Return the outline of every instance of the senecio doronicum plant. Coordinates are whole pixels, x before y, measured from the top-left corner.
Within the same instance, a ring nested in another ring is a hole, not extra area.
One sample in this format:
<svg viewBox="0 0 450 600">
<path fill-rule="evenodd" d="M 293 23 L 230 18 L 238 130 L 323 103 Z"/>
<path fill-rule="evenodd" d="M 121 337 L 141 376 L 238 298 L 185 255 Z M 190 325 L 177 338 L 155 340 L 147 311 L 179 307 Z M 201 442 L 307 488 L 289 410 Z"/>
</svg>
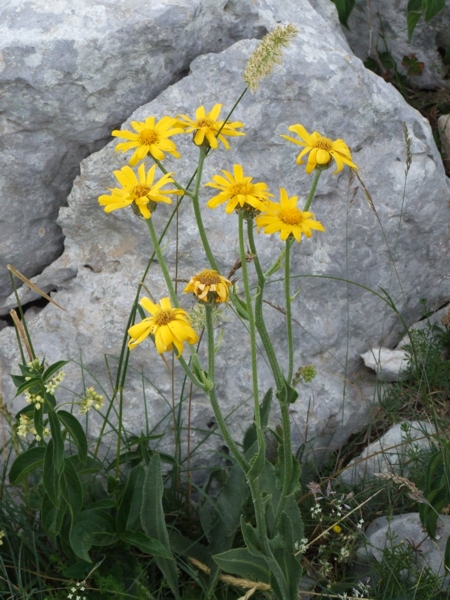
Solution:
<svg viewBox="0 0 450 600">
<path fill-rule="evenodd" d="M 289 405 L 299 397 L 295 387 L 300 379 L 308 383 L 316 374 L 313 367 L 302 367 L 294 374 L 290 278 L 291 251 L 295 243 L 326 229 L 310 210 L 321 173 L 334 165 L 336 174 L 346 166 L 357 170 L 348 147 L 342 139 L 333 141 L 317 132 L 309 133 L 302 124 L 293 124 L 288 130 L 298 137 L 281 136 L 302 148 L 295 161 L 301 166 L 307 156 L 306 173 L 312 176 L 311 188 L 301 208 L 299 197 L 283 186 L 273 194 L 265 182 L 255 181 L 242 164 L 234 164 L 232 170 L 223 169 L 202 186 L 203 164 L 209 153 L 223 146 L 229 151 L 233 138 L 245 135 L 244 124 L 229 118 L 248 87 L 253 91 L 281 58 L 281 50 L 297 34 L 293 25 L 277 27 L 263 39 L 248 63 L 244 76 L 247 86 L 229 114 L 221 120 L 222 104 L 216 104 L 208 111 L 201 105 L 192 116 L 182 114 L 131 122 L 132 131 L 116 130 L 111 134 L 121 140 L 115 150 L 131 154 L 128 165 L 113 172 L 119 185 L 97 199 L 107 214 L 128 207 L 145 223 L 168 291 L 158 302 L 145 296 L 139 302 L 142 321 L 129 325 L 127 348 L 132 352 L 139 344 L 154 344 L 154 351 L 161 355 L 172 351 L 192 384 L 207 394 L 220 432 L 234 460 L 227 485 L 234 502 L 216 500 L 211 527 L 205 534 L 210 546 L 170 537 L 162 508 L 163 481 L 157 452 L 132 467 L 115 508 L 110 504 L 86 506 L 80 475 L 102 470 L 98 458 L 98 446 L 89 464 L 87 437 L 76 416 L 57 405 L 55 392 L 62 379 L 63 360 L 46 368 L 36 357 L 27 331 L 21 333 L 19 320 L 16 325 L 26 343 L 29 361 L 23 356 L 22 375 L 13 377 L 19 393 L 27 393 L 27 405 L 17 416 L 17 435 L 34 437 L 33 446 L 18 456 L 10 470 L 11 483 L 24 483 L 29 474 L 41 466 L 44 492 L 40 514 L 45 532 L 87 565 L 91 546 L 107 546 L 121 541 L 153 556 L 175 599 L 180 598 L 176 555 L 190 559 L 177 563 L 190 575 L 203 571 L 194 577 L 209 599 L 219 580 L 247 589 L 246 598 L 259 589 L 281 600 L 296 600 L 301 576 L 301 542 L 305 537 L 297 499 L 300 489 L 300 465 L 292 450 Z M 250 343 L 254 420 L 240 445 L 232 437 L 218 400 L 215 361 L 216 348 L 214 332 L 215 310 L 231 302 L 237 315 L 247 322 Z M 204 311 L 208 364 L 203 364 L 198 352 L 199 337 L 176 291 L 151 217 L 160 203 L 169 204 L 178 197 L 177 210 L 182 210 L 182 199 L 191 200 L 206 259 L 187 284 L 183 292 L 193 294 Z M 224 219 L 237 212 L 242 296 L 232 282 L 221 274 L 203 223 L 203 210 L 224 208 Z M 276 354 L 262 313 L 266 281 L 284 264 L 287 363 L 284 367 Z M 189 134 L 198 151 L 198 164 L 191 184 L 183 185 L 174 172 L 163 166 L 168 157 L 180 158 L 175 139 Z M 261 395 L 258 380 L 257 346 L 259 337 L 270 365 L 281 415 L 281 428 L 267 430 L 273 390 Z M 286 246 L 273 265 L 264 273 L 256 248 L 254 229 L 266 235 L 279 235 Z M 91 386 L 79 403 L 79 413 L 102 409 L 103 399 Z M 116 479 L 121 462 L 121 427 L 122 401 L 120 397 L 118 416 Z M 272 435 L 277 447 L 276 460 L 266 458 L 266 435 Z M 252 298 L 249 273 L 250 263 L 255 267 L 259 294 Z M 79 454 L 66 457 L 65 441 L 72 441 Z M 244 546 L 232 547 L 239 526 Z M 252 506 L 253 514 L 243 516 L 246 506 Z M 247 261 L 246 243 L 250 249 L 252 262 Z M 152 160 L 154 164 L 148 168 L 145 161 Z"/>
<path fill-rule="evenodd" d="M 231 549 L 213 557 L 218 566 L 230 573 L 261 581 L 261 569 L 276 597 L 285 600 L 297 598 L 301 567 L 296 555 L 298 542 L 303 538 L 302 520 L 296 502 L 299 485 L 300 466 L 292 451 L 289 406 L 298 396 L 293 386 L 293 348 L 290 279 L 291 248 L 295 242 L 301 242 L 302 234 L 310 239 L 313 231 L 325 232 L 325 228 L 310 211 L 321 172 L 334 164 L 336 174 L 346 165 L 356 170 L 349 148 L 342 139 L 334 141 L 316 132 L 310 134 L 303 125 L 295 124 L 288 129 L 299 137 L 281 136 L 303 148 L 297 157 L 298 165 L 307 155 L 306 174 L 313 174 L 312 186 L 303 207 L 299 208 L 299 198 L 281 186 L 277 202 L 265 182 L 255 182 L 241 164 L 234 164 L 233 170 L 223 170 L 203 186 L 216 192 L 206 203 L 206 208 L 215 209 L 224 205 L 225 217 L 234 212 L 238 214 L 240 264 L 244 297 L 239 296 L 235 286 L 220 273 L 203 222 L 200 194 L 204 161 L 211 150 L 217 150 L 220 142 L 228 150 L 230 146 L 229 138 L 245 135 L 243 123 L 220 118 L 222 104 L 215 104 L 209 112 L 201 105 L 193 118 L 187 115 L 163 116 L 158 122 L 153 115 L 142 122 L 131 122 L 134 131 L 114 131 L 112 135 L 127 140 L 116 145 L 119 152 L 134 151 L 129 162 L 132 167 L 149 156 L 156 164 L 146 173 L 144 163 L 139 165 L 137 176 L 129 165 L 114 173 L 122 188 L 110 189 L 110 194 L 100 196 L 99 201 L 107 212 L 130 206 L 146 222 L 154 250 L 165 279 L 168 295 L 156 303 L 144 296 L 139 303 L 150 316 L 129 328 L 128 349 L 133 349 L 150 337 L 159 355 L 173 350 L 190 380 L 208 396 L 220 431 L 234 459 L 244 475 L 252 498 L 256 526 L 242 521 L 241 528 L 246 547 L 238 550 Z M 254 423 L 251 440 L 243 452 L 231 435 L 217 398 L 213 312 L 216 306 L 231 301 L 240 317 L 248 321 L 251 352 Z M 188 313 L 181 307 L 151 217 L 159 202 L 171 203 L 170 196 L 185 195 L 192 201 L 198 228 L 208 265 L 192 276 L 183 293 L 193 293 L 205 311 L 208 365 L 202 365 L 195 347 L 199 339 L 191 324 Z M 254 239 L 254 228 L 268 235 L 278 234 L 285 243 L 284 256 L 276 261 L 269 275 L 276 270 L 284 258 L 284 280 L 288 366 L 283 369 L 273 347 L 263 316 L 262 306 L 267 275 L 263 273 Z M 282 417 L 281 433 L 277 433 L 278 463 L 274 466 L 266 460 L 265 433 L 270 392 L 260 407 L 257 356 L 257 334 L 259 336 L 271 367 Z M 192 191 L 162 165 L 167 155 L 180 156 L 173 138 L 191 133 L 193 143 L 198 147 L 198 162 L 194 187 Z M 246 242 L 250 248 L 258 282 L 258 296 L 253 300 L 250 289 Z M 264 60 L 259 71 L 257 56 L 250 60 L 249 69 L 260 77 L 267 73 L 269 61 Z M 259 49 L 260 54 L 271 55 L 267 41 Z M 280 44 L 276 44 L 271 59 L 277 59 Z M 162 177 L 156 181 L 155 166 L 160 168 Z M 190 360 L 185 360 L 186 345 Z"/>
</svg>

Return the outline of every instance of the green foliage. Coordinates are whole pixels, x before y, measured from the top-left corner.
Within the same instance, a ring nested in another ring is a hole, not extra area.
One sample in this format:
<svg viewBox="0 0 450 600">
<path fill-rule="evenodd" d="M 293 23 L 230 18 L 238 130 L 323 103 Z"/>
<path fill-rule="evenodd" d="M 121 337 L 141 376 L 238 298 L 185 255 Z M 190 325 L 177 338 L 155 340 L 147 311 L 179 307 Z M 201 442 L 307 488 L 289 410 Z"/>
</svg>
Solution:
<svg viewBox="0 0 450 600">
<path fill-rule="evenodd" d="M 348 28 L 348 24 L 347 22 L 350 15 L 355 5 L 355 0 L 331 0 L 336 6 L 340 22 L 346 27 Z"/>
</svg>

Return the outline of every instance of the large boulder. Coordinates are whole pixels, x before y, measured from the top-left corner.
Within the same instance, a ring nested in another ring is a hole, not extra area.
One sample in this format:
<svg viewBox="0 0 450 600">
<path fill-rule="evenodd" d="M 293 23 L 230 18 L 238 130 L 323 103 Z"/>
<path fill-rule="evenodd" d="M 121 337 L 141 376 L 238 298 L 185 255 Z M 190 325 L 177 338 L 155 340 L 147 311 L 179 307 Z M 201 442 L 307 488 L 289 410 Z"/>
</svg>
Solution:
<svg viewBox="0 0 450 600">
<path fill-rule="evenodd" d="M 369 71 L 349 51 L 333 23 L 329 25 L 306 0 L 265 2 L 260 17 L 269 29 L 279 22 L 294 22 L 300 33 L 284 54 L 284 61 L 253 95 L 246 93 L 232 117 L 245 123 L 246 136 L 232 139 L 229 153 L 222 148 L 207 157 L 205 179 L 240 162 L 255 181 L 265 181 L 276 195 L 281 185 L 292 195 L 306 196 L 312 179 L 294 161 L 299 149 L 280 137 L 292 123 L 301 123 L 310 131 L 316 130 L 334 139 L 343 137 L 350 146 L 360 174 L 372 197 L 372 208 L 348 168 L 336 176 L 331 168 L 322 175 L 312 210 L 327 229 L 294 246 L 292 291 L 300 290 L 294 303 L 295 367 L 313 362 L 319 373 L 311 384 L 300 389 L 300 397 L 291 408 L 294 440 L 320 452 L 339 447 L 351 433 L 359 431 L 370 418 L 372 395 L 367 396 L 359 354 L 372 345 L 394 346 L 402 326 L 398 316 L 380 297 L 380 288 L 387 290 L 403 320 L 412 324 L 422 312 L 419 300 L 425 293 L 431 305 L 441 305 L 450 297 L 449 281 L 440 277 L 447 263 L 436 247 L 448 237 L 445 215 L 450 191 L 428 122 L 402 99 L 394 88 Z M 142 278 L 151 249 L 145 224 L 127 210 L 105 215 L 96 198 L 116 183 L 111 171 L 125 164 L 128 157 L 115 153 L 115 141 L 82 162 L 81 171 L 58 221 L 65 235 L 65 252 L 34 282 L 60 288 L 54 297 L 67 313 L 49 304 L 29 322 L 36 350 L 50 361 L 70 357 L 84 364 L 87 386 L 98 380 L 110 394 L 111 388 L 103 357 L 106 353 L 113 378 L 119 353 L 137 284 Z M 122 127 L 130 130 L 130 121 L 151 116 L 190 114 L 202 103 L 208 110 L 218 101 L 226 115 L 243 89 L 242 72 L 258 42 L 245 39 L 222 52 L 199 57 L 192 62 L 190 74 L 133 113 Z M 144 426 L 145 402 L 151 427 L 171 427 L 171 382 L 167 370 L 149 341 L 132 352 L 128 379 L 125 385 L 123 414 L 127 430 L 140 432 Z M 217 357 L 220 403 L 237 440 L 252 419 L 249 348 L 245 329 L 229 309 L 225 315 L 225 336 Z M 206 266 L 190 202 L 184 200 L 180 210 L 178 231 L 173 221 L 163 246 L 173 275 L 178 254 L 178 279 L 187 279 Z M 225 276 L 237 260 L 237 216 L 205 208 L 204 217 L 212 248 Z M 176 140 L 183 158 L 166 163 L 184 183 L 195 170 L 198 151 L 188 136 Z M 214 426 L 211 410 L 203 394 L 195 393 L 192 405 L 191 434 L 196 441 Z M 267 304 L 265 310 L 273 343 L 285 364 L 285 327 L 282 314 Z M 14 330 L 7 328 L 0 335 L 0 353 L 6 374 L 18 359 Z M 264 266 L 269 266 L 285 246 L 278 237 L 259 235 L 257 242 Z M 153 263 L 145 284 L 156 299 L 168 294 L 158 267 Z M 81 394 L 81 378 L 76 364 L 67 365 L 69 388 Z M 260 390 L 265 392 L 273 383 L 264 359 L 259 361 Z M 284 303 L 279 282 L 267 287 L 267 299 L 276 306 Z M 411 139 L 412 161 L 405 186 L 405 123 Z M 157 231 L 161 232 L 170 214 L 170 207 L 162 206 L 153 216 Z M 186 427 L 188 402 L 186 398 L 179 418 Z M 166 435 L 158 448 L 170 448 L 172 435 Z M 11 384 L 5 379 L 4 398 L 12 398 Z M 220 438 L 211 436 L 208 446 L 221 444 Z M 207 187 L 202 194 L 202 205 L 211 195 Z M 184 307 L 192 306 L 191 298 L 182 297 Z M 390 257 L 397 259 L 395 272 Z"/>
<path fill-rule="evenodd" d="M 390 53 L 396 64 L 398 71 L 404 75 L 408 75 L 407 69 L 402 63 L 405 56 L 409 58 L 414 55 L 418 61 L 423 63 L 423 69 L 422 74 L 410 77 L 411 81 L 421 88 L 432 88 L 443 87 L 449 89 L 449 67 L 444 62 L 444 56 L 450 44 L 450 5 L 446 4 L 438 14 L 425 23 L 423 15 L 415 27 L 411 40 L 408 39 L 407 16 L 408 0 L 356 0 L 355 6 L 348 20 L 349 29 L 344 28 L 345 34 L 354 53 L 364 61 L 369 57 L 377 60 L 377 53 Z"/>
<path fill-rule="evenodd" d="M 63 247 L 63 232 L 55 221 L 60 207 L 67 204 L 67 198 L 82 159 L 105 145 L 112 130 L 141 105 L 156 97 L 163 89 L 183 76 L 193 58 L 204 53 L 220 51 L 239 39 L 261 36 L 266 30 L 257 23 L 258 13 L 252 0 L 161 0 L 155 3 L 136 0 L 105 1 L 77 0 L 76 5 L 69 0 L 23 2 L 23 0 L 10 0 L 0 6 L 0 195 L 2 199 L 2 215 L 0 221 L 0 300 L 9 294 L 12 289 L 5 265 L 10 263 L 29 277 L 40 272 L 61 254 Z"/>
</svg>

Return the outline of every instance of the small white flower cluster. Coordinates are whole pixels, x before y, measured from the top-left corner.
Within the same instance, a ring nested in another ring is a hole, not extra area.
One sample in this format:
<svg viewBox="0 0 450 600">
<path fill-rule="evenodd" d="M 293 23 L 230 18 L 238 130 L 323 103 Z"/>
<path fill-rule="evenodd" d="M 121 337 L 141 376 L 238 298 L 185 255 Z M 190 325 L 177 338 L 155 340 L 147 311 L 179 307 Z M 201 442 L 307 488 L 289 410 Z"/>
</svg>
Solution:
<svg viewBox="0 0 450 600">
<path fill-rule="evenodd" d="M 26 400 L 28 404 L 34 403 L 36 409 L 39 410 L 44 400 L 39 394 L 36 394 L 30 393 L 27 389 L 24 393 Z"/>
<path fill-rule="evenodd" d="M 299 541 L 301 542 L 297 541 L 294 544 L 294 548 L 296 552 L 300 554 L 304 554 L 306 551 L 308 547 L 308 540 L 307 538 L 303 538 Z"/>
<path fill-rule="evenodd" d="M 54 394 L 55 391 L 60 384 L 63 380 L 65 376 L 65 375 L 64 371 L 59 371 L 50 381 L 45 384 L 45 389 L 47 393 Z"/>
<path fill-rule="evenodd" d="M 2 530 L 0 530 L 0 546 L 3 545 L 4 541 L 3 543 L 3 538 L 7 536 L 6 535 L 4 531 Z"/>
<path fill-rule="evenodd" d="M 85 592 L 84 581 L 82 582 L 77 582 L 74 587 L 70 588 L 70 592 L 67 596 L 67 600 L 87 600 L 87 598 L 83 593 Z"/>
<path fill-rule="evenodd" d="M 27 366 L 32 370 L 34 370 L 40 372 L 40 362 L 38 358 L 36 358 L 30 362 L 27 363 Z"/>
<path fill-rule="evenodd" d="M 100 410 L 104 405 L 104 401 L 103 396 L 96 393 L 94 387 L 91 387 L 86 390 L 86 397 L 79 402 L 79 414 L 83 414 L 88 412 L 91 408 L 93 406 L 96 410 Z"/>
<path fill-rule="evenodd" d="M 318 518 L 320 522 L 321 520 L 322 522 L 322 510 L 321 506 L 317 503 L 310 509 L 311 512 L 311 516 L 314 518 Z"/>
<path fill-rule="evenodd" d="M 344 546 L 340 550 L 339 557 L 339 561 L 342 562 L 346 562 L 347 560 L 350 556 L 350 552 L 348 548 Z"/>
<path fill-rule="evenodd" d="M 366 578 L 366 583 L 359 581 L 357 585 L 352 591 L 354 598 L 361 598 L 368 597 L 371 595 L 371 591 L 369 583 L 370 583 L 370 578 Z"/>
<path fill-rule="evenodd" d="M 41 436 L 37 434 L 37 432 L 33 422 L 27 415 L 21 414 L 19 418 L 19 425 L 17 428 L 17 436 L 25 438 L 28 433 L 34 435 L 37 441 L 41 441 Z M 44 437 L 50 436 L 50 431 L 47 427 L 43 427 L 43 433 Z"/>
</svg>

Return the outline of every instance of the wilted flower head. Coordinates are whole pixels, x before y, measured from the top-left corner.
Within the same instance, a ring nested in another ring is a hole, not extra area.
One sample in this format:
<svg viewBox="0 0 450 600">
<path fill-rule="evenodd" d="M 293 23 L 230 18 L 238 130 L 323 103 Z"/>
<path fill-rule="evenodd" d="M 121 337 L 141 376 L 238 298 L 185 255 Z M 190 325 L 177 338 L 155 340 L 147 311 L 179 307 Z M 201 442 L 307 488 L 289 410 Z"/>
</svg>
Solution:
<svg viewBox="0 0 450 600">
<path fill-rule="evenodd" d="M 259 84 L 259 80 L 269 75 L 276 64 L 281 64 L 282 60 L 282 51 L 283 47 L 287 47 L 293 38 L 297 35 L 298 31 L 292 23 L 287 25 L 280 25 L 270 32 L 262 39 L 254 53 L 251 55 L 244 73 L 244 80 L 252 92 L 258 88 Z"/>
<path fill-rule="evenodd" d="M 264 233 L 269 235 L 274 233 L 279 232 L 282 240 L 286 241 L 291 234 L 299 243 L 303 232 L 309 238 L 312 234 L 311 230 L 325 231 L 323 225 L 314 219 L 313 213 L 309 212 L 304 212 L 297 208 L 297 195 L 289 198 L 285 189 L 280 188 L 280 203 L 267 202 L 263 213 L 256 217 L 256 223 L 259 228 L 264 228 Z"/>
<path fill-rule="evenodd" d="M 219 303 L 228 301 L 229 295 L 228 288 L 232 285 L 230 281 L 223 277 L 216 271 L 212 269 L 205 269 L 191 278 L 188 284 L 184 289 L 184 293 L 191 292 L 195 294 L 199 300 L 206 302 Z"/>
<path fill-rule="evenodd" d="M 155 343 L 157 351 L 161 354 L 172 349 L 174 345 L 178 352 L 178 357 L 182 353 L 185 340 L 190 344 L 195 344 L 198 340 L 198 336 L 191 326 L 188 314 L 182 308 L 172 308 L 171 303 L 169 298 L 162 298 L 159 305 L 152 303 L 148 298 L 144 297 L 140 301 L 141 306 L 153 316 L 144 319 L 139 323 L 132 326 L 128 331 L 131 338 L 128 343 L 128 348 L 132 350 L 150 335 L 154 336 Z"/>
<path fill-rule="evenodd" d="M 137 133 L 130 132 L 125 130 L 114 130 L 111 136 L 124 138 L 130 141 L 119 143 L 116 147 L 116 151 L 121 150 L 123 153 L 131 149 L 136 148 L 135 152 L 130 160 L 130 165 L 135 166 L 139 161 L 144 159 L 149 154 L 161 162 L 165 157 L 164 152 L 168 152 L 177 158 L 181 157 L 180 156 L 173 141 L 168 138 L 184 131 L 181 127 L 176 126 L 177 119 L 165 115 L 159 122 L 155 123 L 155 117 L 146 118 L 144 122 L 131 121 L 131 126 Z"/>
<path fill-rule="evenodd" d="M 111 195 L 101 195 L 98 199 L 100 205 L 105 206 L 105 212 L 109 213 L 115 210 L 126 207 L 131 205 L 137 209 L 138 213 L 146 219 L 151 218 L 151 203 L 161 202 L 169 204 L 173 201 L 167 195 L 174 194 L 181 194 L 182 192 L 174 189 L 162 190 L 161 187 L 172 182 L 171 173 L 166 174 L 154 183 L 156 165 L 153 165 L 145 174 L 145 165 L 143 162 L 138 169 L 138 178 L 130 167 L 126 166 L 121 169 L 113 172 L 115 176 L 123 188 L 107 188 L 112 192 Z"/>
<path fill-rule="evenodd" d="M 207 203 L 208 208 L 215 208 L 220 204 L 227 202 L 225 210 L 226 214 L 231 214 L 237 207 L 246 208 L 252 208 L 261 211 L 265 210 L 265 201 L 274 195 L 269 193 L 268 186 L 264 183 L 252 183 L 252 177 L 244 176 L 242 165 L 234 164 L 234 174 L 224 170 L 221 171 L 225 176 L 216 175 L 212 177 L 213 181 L 204 185 L 210 187 L 220 190 L 220 193 L 210 199 Z"/>
<path fill-rule="evenodd" d="M 195 120 L 186 115 L 178 115 L 177 125 L 184 129 L 185 133 L 194 133 L 193 142 L 200 147 L 205 141 L 205 137 L 210 147 L 214 149 L 218 147 L 218 139 L 222 142 L 228 151 L 230 145 L 224 136 L 241 136 L 246 134 L 235 130 L 244 126 L 242 122 L 217 121 L 223 104 L 216 104 L 210 112 L 206 113 L 204 107 L 200 106 L 196 111 Z"/>
<path fill-rule="evenodd" d="M 311 173 L 316 167 L 327 168 L 333 158 L 337 167 L 335 173 L 340 172 L 345 164 L 355 169 L 359 168 L 352 162 L 351 152 L 345 142 L 341 139 L 333 141 L 315 131 L 310 135 L 302 125 L 297 124 L 289 127 L 289 131 L 295 132 L 302 139 L 298 140 L 286 135 L 280 136 L 304 148 L 297 157 L 296 161 L 299 165 L 304 163 L 302 157 L 309 153 L 306 169 L 306 173 Z"/>
</svg>

